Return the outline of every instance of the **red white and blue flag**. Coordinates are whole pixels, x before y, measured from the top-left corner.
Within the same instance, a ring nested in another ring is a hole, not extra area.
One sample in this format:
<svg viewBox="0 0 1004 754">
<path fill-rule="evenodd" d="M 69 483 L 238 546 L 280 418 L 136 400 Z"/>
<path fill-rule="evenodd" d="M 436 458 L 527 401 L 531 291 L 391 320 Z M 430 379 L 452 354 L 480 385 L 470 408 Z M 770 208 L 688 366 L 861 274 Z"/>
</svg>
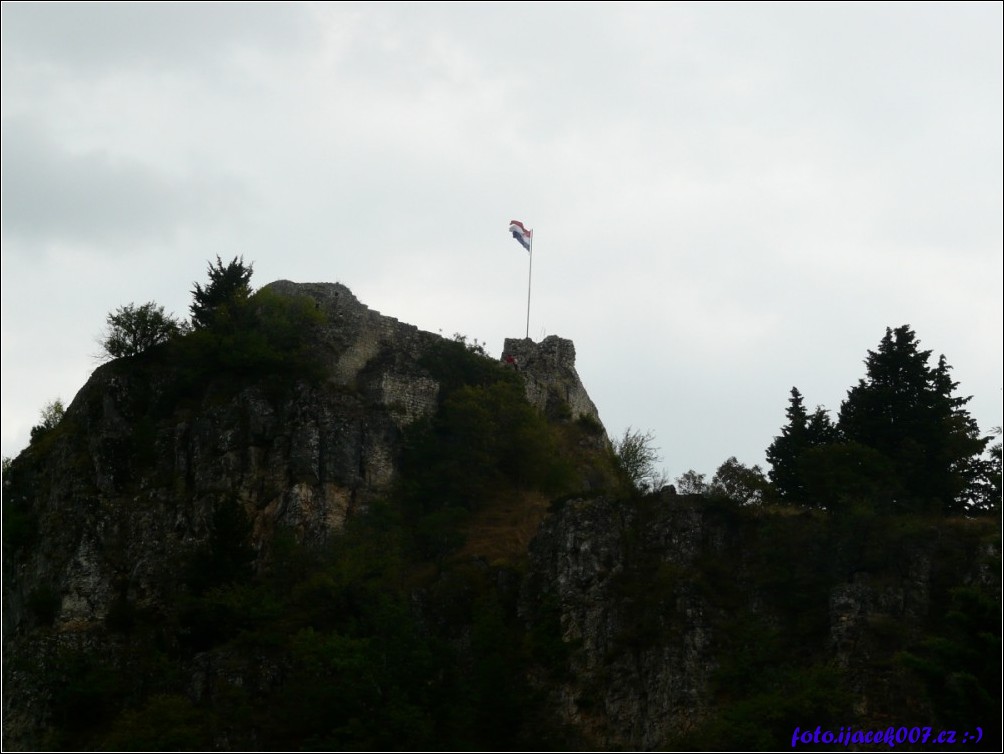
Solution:
<svg viewBox="0 0 1004 754">
<path fill-rule="evenodd" d="M 514 220 L 510 221 L 509 230 L 513 237 L 529 252 L 532 244 L 532 231 L 525 228 L 522 222 Z"/>
</svg>

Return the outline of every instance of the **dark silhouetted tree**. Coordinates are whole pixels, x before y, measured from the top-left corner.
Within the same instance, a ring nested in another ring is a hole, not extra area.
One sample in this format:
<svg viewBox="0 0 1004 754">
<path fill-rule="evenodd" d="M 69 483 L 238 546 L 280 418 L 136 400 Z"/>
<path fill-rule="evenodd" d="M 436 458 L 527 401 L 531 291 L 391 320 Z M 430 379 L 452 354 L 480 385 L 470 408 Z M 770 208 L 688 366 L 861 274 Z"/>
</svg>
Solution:
<svg viewBox="0 0 1004 754">
<path fill-rule="evenodd" d="M 797 388 L 793 386 L 786 414 L 788 422 L 766 451 L 766 458 L 771 467 L 768 475 L 778 496 L 784 502 L 809 503 L 804 475 L 803 462 L 805 454 L 811 449 L 837 442 L 839 434 L 823 407 L 817 407 L 814 413 L 809 415 L 804 407 L 803 398 Z"/>
<path fill-rule="evenodd" d="M 63 419 L 65 412 L 65 407 L 61 400 L 58 398 L 45 405 L 41 411 L 40 423 L 32 427 L 30 431 L 30 441 L 34 442 L 54 429 Z"/>
<path fill-rule="evenodd" d="M 971 502 L 969 512 L 977 514 L 1000 514 L 1002 506 L 1002 462 L 1002 444 L 999 440 L 988 448 L 984 456 L 977 461 L 974 478 L 969 497 Z M 1001 427 L 995 427 L 992 431 L 993 435 L 999 438 L 1001 434 Z"/>
<path fill-rule="evenodd" d="M 138 307 L 131 303 L 107 315 L 107 329 L 100 342 L 105 354 L 112 358 L 117 358 L 136 355 L 155 345 L 165 342 L 182 330 L 180 324 L 171 316 L 165 315 L 163 307 L 151 301 Z"/>
<path fill-rule="evenodd" d="M 748 467 L 741 463 L 733 456 L 726 460 L 717 470 L 711 481 L 709 492 L 713 495 L 720 495 L 742 505 L 757 505 L 762 504 L 769 493 L 770 484 L 759 465 Z"/>
<path fill-rule="evenodd" d="M 706 475 L 692 469 L 685 472 L 675 480 L 677 490 L 679 495 L 702 495 L 708 492 L 709 486 L 705 481 Z"/>
<path fill-rule="evenodd" d="M 935 368 L 928 366 L 931 351 L 921 349 L 913 331 L 905 325 L 893 330 L 888 327 L 877 351 L 869 351 L 865 363 L 868 373 L 848 394 L 840 409 L 838 428 L 845 439 L 878 451 L 889 461 L 902 495 L 902 499 L 893 502 L 892 509 L 914 510 L 918 508 L 948 512 L 963 512 L 969 504 L 967 498 L 978 472 L 978 460 L 990 438 L 980 437 L 977 425 L 963 406 L 971 400 L 953 395 L 957 383 L 951 379 L 945 357 L 941 355 Z"/>
<path fill-rule="evenodd" d="M 222 308 L 233 308 L 247 301 L 251 294 L 250 280 L 253 272 L 253 265 L 245 265 L 242 257 L 236 257 L 227 264 L 223 264 L 218 255 L 215 264 L 210 263 L 208 270 L 209 281 L 204 289 L 198 282 L 193 290 L 193 302 L 190 306 L 192 325 L 196 329 L 210 327 L 215 321 Z"/>
</svg>

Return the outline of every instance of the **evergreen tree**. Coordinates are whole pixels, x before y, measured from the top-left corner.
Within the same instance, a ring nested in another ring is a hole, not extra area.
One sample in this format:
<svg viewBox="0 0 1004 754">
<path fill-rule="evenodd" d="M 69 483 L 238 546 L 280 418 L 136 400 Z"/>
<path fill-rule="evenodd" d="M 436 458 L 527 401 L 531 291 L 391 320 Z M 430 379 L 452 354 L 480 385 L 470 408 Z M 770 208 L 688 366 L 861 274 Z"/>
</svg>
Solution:
<svg viewBox="0 0 1004 754">
<path fill-rule="evenodd" d="M 1002 505 L 1002 444 L 999 440 L 987 449 L 986 454 L 977 461 L 973 480 L 968 497 L 971 502 L 968 512 L 976 514 L 1000 514 Z M 996 436 L 998 439 L 1001 435 L 1001 427 L 994 427 L 991 437 Z"/>
<path fill-rule="evenodd" d="M 941 356 L 935 369 L 928 366 L 930 351 L 921 349 L 913 331 L 906 325 L 893 330 L 888 327 L 877 351 L 868 351 L 866 377 L 850 390 L 840 409 L 838 428 L 845 439 L 876 450 L 889 460 L 899 488 L 903 491 L 904 499 L 895 502 L 894 508 L 914 508 L 918 506 L 948 512 L 960 512 L 967 507 L 967 494 L 978 472 L 978 460 L 989 439 L 980 437 L 976 423 L 964 408 L 970 399 L 957 397 L 952 394 L 958 384 L 951 379 L 945 357 Z"/>
<path fill-rule="evenodd" d="M 838 441 L 838 432 L 823 407 L 819 407 L 809 416 L 804 406 L 803 397 L 797 388 L 793 386 L 786 413 L 789 422 L 766 450 L 766 458 L 771 467 L 767 475 L 781 500 L 788 502 L 808 502 L 803 469 L 803 459 L 806 452 L 814 448 Z"/>
<path fill-rule="evenodd" d="M 215 321 L 222 307 L 232 307 L 246 301 L 251 295 L 250 281 L 253 271 L 253 265 L 245 265 L 242 257 L 236 257 L 225 266 L 217 254 L 215 265 L 211 263 L 208 268 L 209 281 L 204 289 L 198 282 L 193 291 L 193 302 L 190 307 L 192 318 L 192 326 L 197 329 L 211 326 Z"/>
</svg>

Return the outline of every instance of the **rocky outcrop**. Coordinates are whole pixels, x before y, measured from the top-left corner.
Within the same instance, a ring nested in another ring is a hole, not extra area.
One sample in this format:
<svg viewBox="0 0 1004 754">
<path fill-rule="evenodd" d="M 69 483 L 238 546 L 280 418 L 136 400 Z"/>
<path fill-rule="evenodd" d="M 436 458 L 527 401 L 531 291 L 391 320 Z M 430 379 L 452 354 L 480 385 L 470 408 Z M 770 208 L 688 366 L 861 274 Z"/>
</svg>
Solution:
<svg viewBox="0 0 1004 754">
<path fill-rule="evenodd" d="M 552 335 L 537 343 L 529 339 L 506 339 L 502 356 L 503 361 L 519 371 L 524 380 L 528 401 L 552 419 L 566 417 L 574 420 L 585 418 L 601 425 L 598 412 L 582 384 L 575 367 L 575 347 L 572 341 Z"/>
<path fill-rule="evenodd" d="M 707 711 L 709 682 L 716 665 L 712 644 L 711 613 L 715 610 L 686 575 L 699 558 L 722 556 L 735 534 L 703 513 L 701 500 L 682 497 L 653 517 L 637 506 L 600 498 L 588 500 L 572 500 L 546 520 L 530 549 L 531 569 L 523 591 L 522 610 L 528 620 L 540 620 L 537 605 L 556 605 L 563 641 L 572 648 L 569 674 L 548 689 L 555 714 L 584 733 L 591 745 L 601 749 L 658 749 L 673 734 L 693 727 Z"/>
<path fill-rule="evenodd" d="M 185 699 L 210 700 L 217 685 L 250 693 L 282 693 L 284 666 L 274 658 L 243 653 L 239 640 L 211 648 L 158 634 L 158 617 L 169 616 L 180 626 L 177 599 L 192 595 L 207 563 L 226 568 L 230 555 L 260 569 L 274 555 L 279 531 L 309 545 L 326 543 L 352 518 L 388 494 L 400 474 L 402 443 L 410 426 L 437 411 L 452 374 L 442 349 L 465 347 L 373 311 L 340 284 L 275 282 L 266 288 L 280 296 L 306 298 L 321 315 L 309 346 L 320 368 L 309 376 L 284 373 L 282 380 L 211 375 L 192 389 L 165 351 L 99 367 L 71 403 L 61 424 L 22 453 L 4 475 L 4 748 L 36 748 L 60 672 L 59 657 L 106 655 L 140 684 L 147 670 L 130 669 L 129 613 L 143 614 L 147 632 L 170 644 L 163 656 L 184 657 Z M 517 369 L 529 401 L 571 439 L 566 460 L 593 495 L 553 501 L 524 561 L 503 568 L 475 555 L 477 580 L 499 588 L 497 623 L 520 644 L 498 667 L 523 661 L 523 646 L 534 656 L 525 669 L 545 703 L 535 714 L 564 726 L 585 749 L 660 749 L 687 740 L 762 673 L 791 665 L 793 677 L 806 668 L 841 674 L 854 701 L 854 723 L 931 717 L 890 658 L 923 636 L 940 636 L 956 587 L 963 584 L 1000 603 L 1000 537 L 990 521 L 897 522 L 850 516 L 838 521 L 819 511 L 771 511 L 688 495 L 613 496 L 602 492 L 612 475 L 582 467 L 610 462 L 609 445 L 597 411 L 576 373 L 573 342 L 552 336 L 540 342 L 508 338 L 500 362 L 478 361 L 475 380 L 498 369 Z M 425 563 L 425 586 L 406 595 L 424 630 L 440 628 L 467 668 L 474 643 L 473 618 L 454 608 L 466 587 L 433 582 L 443 560 Z M 511 510 L 478 510 L 473 517 L 483 539 L 530 511 L 535 526 L 549 502 L 540 494 L 514 500 Z M 251 551 L 211 553 L 221 528 L 249 524 Z M 437 536 L 454 535 L 448 520 L 429 515 L 422 522 Z"/>
<path fill-rule="evenodd" d="M 234 387 L 222 381 L 195 394 L 180 393 L 171 364 L 138 358 L 102 365 L 68 406 L 62 427 L 14 462 L 4 497 L 14 496 L 37 524 L 37 546 L 25 549 L 16 562 L 5 560 L 4 621 L 6 637 L 24 627 L 24 600 L 42 590 L 57 597 L 54 624 L 58 630 L 101 624 L 115 598 L 124 592 L 139 604 L 157 598 L 160 584 L 172 582 L 171 571 L 208 538 L 214 513 L 222 504 L 238 503 L 252 522 L 254 547 L 265 558 L 275 530 L 293 531 L 301 542 L 321 541 L 342 527 L 347 517 L 388 492 L 396 477 L 404 429 L 437 410 L 441 385 L 426 365 L 426 355 L 445 340 L 364 306 L 344 284 L 277 282 L 264 288 L 284 297 L 308 297 L 322 314 L 311 348 L 323 368 L 320 379 L 293 379 L 280 390 L 267 380 Z M 571 342 L 553 338 L 540 345 L 520 341 L 530 369 L 525 373 L 528 395 L 570 395 L 578 410 L 596 411 L 574 372 L 574 348 Z M 544 358 L 560 342 L 560 359 Z"/>
<path fill-rule="evenodd" d="M 892 658 L 939 626 L 955 588 L 968 585 L 1000 600 L 1000 574 L 991 568 L 1000 558 L 999 539 L 993 536 L 993 522 L 956 521 L 941 530 L 926 527 L 902 537 L 885 553 L 861 558 L 861 532 L 833 532 L 827 520 L 813 515 L 761 517 L 731 504 L 695 496 L 655 495 L 633 503 L 601 497 L 566 501 L 545 520 L 530 547 L 530 564 L 519 607 L 529 626 L 551 618 L 568 652 L 567 666 L 540 678 L 553 716 L 583 733 L 587 746 L 601 750 L 660 749 L 676 745 L 715 714 L 722 698 L 743 697 L 744 688 L 722 688 L 722 677 L 735 677 L 737 666 L 763 674 L 786 662 L 838 671 L 851 697 L 855 724 L 862 726 L 902 715 L 904 709 L 930 718 L 932 711 L 918 704 L 918 690 Z M 759 645 L 766 637 L 784 637 L 773 656 Z"/>
</svg>

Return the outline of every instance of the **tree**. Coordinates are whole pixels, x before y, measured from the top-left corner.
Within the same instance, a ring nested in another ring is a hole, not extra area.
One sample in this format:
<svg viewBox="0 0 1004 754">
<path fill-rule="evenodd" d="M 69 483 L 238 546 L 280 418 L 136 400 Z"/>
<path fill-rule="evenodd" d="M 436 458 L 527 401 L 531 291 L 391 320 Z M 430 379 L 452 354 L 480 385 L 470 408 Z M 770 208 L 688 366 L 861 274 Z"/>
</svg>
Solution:
<svg viewBox="0 0 1004 754">
<path fill-rule="evenodd" d="M 633 489 L 639 492 L 656 491 L 666 483 L 665 474 L 656 469 L 656 463 L 659 459 L 658 448 L 653 446 L 654 433 L 650 431 L 643 433 L 628 426 L 625 430 L 622 438 L 613 442 L 615 456 L 618 468 Z"/>
<path fill-rule="evenodd" d="M 819 406 L 811 416 L 805 411 L 802 394 L 793 386 L 786 414 L 788 422 L 766 451 L 766 458 L 771 467 L 768 475 L 781 501 L 808 503 L 806 487 L 802 466 L 805 453 L 814 448 L 835 442 L 838 438 L 838 433 L 827 412 Z"/>
<path fill-rule="evenodd" d="M 705 481 L 705 474 L 697 472 L 691 469 L 686 472 L 675 480 L 678 494 L 683 495 L 702 495 L 707 493 L 708 489 L 708 485 Z"/>
<path fill-rule="evenodd" d="M 874 449 L 888 459 L 904 498 L 893 507 L 939 509 L 945 512 L 962 512 L 968 504 L 966 497 L 977 475 L 978 461 L 990 438 L 980 437 L 976 423 L 964 408 L 970 399 L 952 395 L 958 383 L 951 380 L 949 367 L 943 354 L 933 369 L 927 364 L 932 351 L 921 349 L 914 333 L 906 324 L 894 330 L 887 328 L 877 351 L 868 351 L 866 377 L 850 390 L 840 409 L 838 428 L 846 440 Z"/>
<path fill-rule="evenodd" d="M 711 481 L 709 492 L 714 495 L 721 495 L 741 505 L 757 505 L 763 503 L 770 486 L 768 481 L 759 465 L 748 467 L 741 463 L 733 456 L 726 460 L 717 470 Z"/>
<path fill-rule="evenodd" d="M 149 302 L 138 307 L 131 303 L 107 315 L 107 329 L 100 342 L 105 354 L 111 358 L 118 358 L 136 355 L 155 345 L 165 342 L 182 331 L 181 325 L 173 316 L 165 315 L 164 308 L 153 302 Z"/>
<path fill-rule="evenodd" d="M 972 488 L 968 497 L 970 501 L 969 512 L 976 514 L 1000 514 L 1002 505 L 1002 458 L 1002 444 L 999 440 L 987 449 L 985 456 L 977 462 Z M 1000 426 L 992 428 L 992 435 L 999 438 L 1002 434 Z"/>
<path fill-rule="evenodd" d="M 61 399 L 57 398 L 45 405 L 41 411 L 41 420 L 39 424 L 32 427 L 30 431 L 30 442 L 34 442 L 55 428 L 63 419 L 65 412 L 64 406 Z"/>
<path fill-rule="evenodd" d="M 250 281 L 253 271 L 253 265 L 245 265 L 242 257 L 236 257 L 225 265 L 217 254 L 215 265 L 210 263 L 207 271 L 209 279 L 205 289 L 197 282 L 193 291 L 193 302 L 190 306 L 192 325 L 196 329 L 209 327 L 216 321 L 221 309 L 233 307 L 248 300 L 251 294 Z"/>
<path fill-rule="evenodd" d="M 903 491 L 890 461 L 879 451 L 856 442 L 835 442 L 813 447 L 804 452 L 799 461 L 800 478 L 805 490 L 805 501 L 832 512 L 843 512 L 861 508 L 879 512 L 896 512 L 899 500 L 903 500 Z"/>
</svg>

